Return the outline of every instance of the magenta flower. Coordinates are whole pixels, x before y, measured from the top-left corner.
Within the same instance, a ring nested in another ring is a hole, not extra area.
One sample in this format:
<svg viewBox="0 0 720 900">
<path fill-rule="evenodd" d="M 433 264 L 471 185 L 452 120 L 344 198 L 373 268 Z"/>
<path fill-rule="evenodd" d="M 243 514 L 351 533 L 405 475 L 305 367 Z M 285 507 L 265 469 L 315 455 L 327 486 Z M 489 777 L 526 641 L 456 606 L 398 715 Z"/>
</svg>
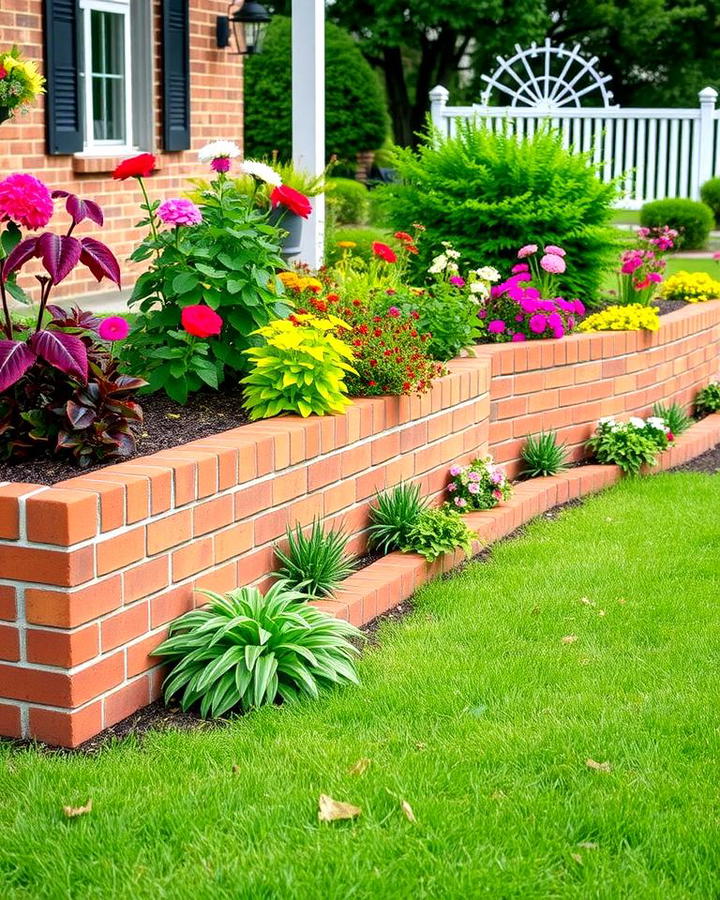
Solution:
<svg viewBox="0 0 720 900">
<path fill-rule="evenodd" d="M 98 333 L 101 338 L 106 341 L 112 342 L 126 339 L 130 329 L 128 322 L 122 317 L 113 316 L 102 320 L 98 328 Z"/>
<path fill-rule="evenodd" d="M 503 483 L 504 479 L 504 475 L 501 471 L 496 469 L 491 475 L 490 479 L 492 483 L 496 485 Z"/>
<path fill-rule="evenodd" d="M 401 313 L 400 309 L 395 306 L 391 306 L 387 311 L 387 315 L 395 318 L 400 317 Z"/>
<path fill-rule="evenodd" d="M 486 318 L 487 314 L 486 310 L 483 309 L 478 312 L 478 317 L 482 319 Z"/>
<path fill-rule="evenodd" d="M 578 299 L 573 300 L 574 306 L 574 310 L 576 314 L 582 316 L 585 312 L 585 308 L 583 303 Z"/>
<path fill-rule="evenodd" d="M 525 318 L 523 314 L 517 314 L 513 319 L 517 322 L 523 322 Z"/>
<path fill-rule="evenodd" d="M 555 339 L 559 339 L 563 337 L 565 333 L 564 328 L 561 326 L 554 328 L 552 332 Z"/>
<path fill-rule="evenodd" d="M 494 334 L 499 334 L 505 331 L 506 323 L 502 320 L 497 319 L 489 322 L 488 327 L 488 332 Z"/>
<path fill-rule="evenodd" d="M 566 266 L 564 259 L 559 255 L 550 253 L 546 253 L 540 260 L 540 267 L 545 271 L 551 274 L 561 274 L 565 272 Z"/>
<path fill-rule="evenodd" d="M 652 283 L 661 283 L 663 279 L 662 280 L 662 275 L 658 272 L 652 272 L 647 275 L 648 280 Z"/>
<path fill-rule="evenodd" d="M 463 498 L 459 497 L 455 497 L 457 498 L 454 498 L 454 502 L 457 507 L 463 508 L 467 506 L 467 501 Z"/>
<path fill-rule="evenodd" d="M 453 477 L 457 477 L 462 471 L 462 467 L 458 465 L 453 465 L 450 469 L 450 475 Z"/>
<path fill-rule="evenodd" d="M 523 298 L 520 302 L 520 307 L 524 312 L 528 314 L 532 314 L 538 311 L 539 307 L 538 302 L 532 299 L 527 298 Z"/>
<path fill-rule="evenodd" d="M 535 244 L 529 244 L 520 248 L 517 254 L 517 258 L 522 259 L 526 258 L 536 253 L 539 247 Z"/>
<path fill-rule="evenodd" d="M 563 322 L 562 318 L 559 313 L 554 312 L 547 317 L 547 323 L 550 328 L 555 329 L 563 327 Z"/>
<path fill-rule="evenodd" d="M 532 332 L 538 334 L 542 333 L 545 329 L 547 325 L 547 317 L 544 315 L 539 313 L 532 316 L 529 321 L 529 327 Z"/>
<path fill-rule="evenodd" d="M 524 263 L 519 263 L 512 267 L 511 272 L 513 274 L 519 274 L 528 271 L 528 264 Z"/>
<path fill-rule="evenodd" d="M 190 226 L 198 224 L 203 220 L 202 214 L 199 209 L 193 202 L 188 199 L 182 198 L 173 198 L 165 201 L 157 208 L 157 215 L 164 224 L 180 226 Z"/>
<path fill-rule="evenodd" d="M 457 485 L 453 482 L 452 482 L 447 486 L 447 490 L 450 492 L 455 492 L 457 489 Z"/>
<path fill-rule="evenodd" d="M 14 173 L 0 181 L 0 221 L 8 219 L 25 228 L 33 230 L 45 227 L 48 223 L 53 213 L 53 201 L 49 190 L 43 182 L 31 175 L 23 173 Z"/>
<path fill-rule="evenodd" d="M 212 159 L 210 164 L 212 169 L 216 172 L 220 173 L 224 173 L 228 172 L 231 166 L 231 160 L 227 157 L 217 157 Z"/>
<path fill-rule="evenodd" d="M 526 335 L 520 332 L 516 332 L 512 337 L 512 342 L 521 342 L 526 340 Z"/>
<path fill-rule="evenodd" d="M 458 287 L 463 287 L 465 284 L 465 279 L 461 276 L 456 275 L 449 278 L 450 283 Z"/>
<path fill-rule="evenodd" d="M 544 253 L 547 254 L 556 255 L 562 257 L 566 257 L 566 252 L 561 248 L 555 245 L 547 245 L 544 249 Z"/>
</svg>

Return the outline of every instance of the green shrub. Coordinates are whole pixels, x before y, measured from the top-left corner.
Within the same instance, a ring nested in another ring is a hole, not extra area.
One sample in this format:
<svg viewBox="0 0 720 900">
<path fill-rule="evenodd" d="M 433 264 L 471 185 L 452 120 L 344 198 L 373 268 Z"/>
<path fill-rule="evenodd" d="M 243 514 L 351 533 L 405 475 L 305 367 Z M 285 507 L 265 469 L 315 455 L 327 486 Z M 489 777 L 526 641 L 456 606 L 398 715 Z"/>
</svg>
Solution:
<svg viewBox="0 0 720 900">
<path fill-rule="evenodd" d="M 326 233 L 325 256 L 325 263 L 329 266 L 337 265 L 345 250 L 337 244 L 344 242 L 350 242 L 354 245 L 352 249 L 353 256 L 359 257 L 367 263 L 373 258 L 372 245 L 375 241 L 388 242 L 388 234 L 386 230 L 372 227 L 362 228 L 341 228 L 329 227 Z"/>
<path fill-rule="evenodd" d="M 277 700 L 290 701 L 304 695 L 317 697 L 321 688 L 358 681 L 353 659 L 359 650 L 347 639 L 362 634 L 349 623 L 333 617 L 303 602 L 304 596 L 278 581 L 263 595 L 256 587 L 242 587 L 223 596 L 210 592 L 203 592 L 209 600 L 209 606 L 189 612 L 170 624 L 170 637 L 155 651 L 155 655 L 170 658 L 172 668 L 163 685 L 166 700 L 179 693 L 183 711 L 199 702 L 201 715 L 221 716 L 231 710 L 246 711 Z"/>
<path fill-rule="evenodd" d="M 642 419 L 638 417 L 632 417 L 626 422 L 617 422 L 611 418 L 599 421 L 593 436 L 587 441 L 587 446 L 601 464 L 617 464 L 625 474 L 638 475 L 643 465 L 652 466 L 656 465 L 657 455 L 669 446 L 667 431 L 662 422 Z"/>
<path fill-rule="evenodd" d="M 336 317 L 323 319 L 309 315 L 296 315 L 293 320 L 277 319 L 254 333 L 266 339 L 261 346 L 248 348 L 244 352 L 252 361 L 252 371 L 241 381 L 245 386 L 246 405 L 252 419 L 272 417 L 283 412 L 297 413 L 304 417 L 314 414 L 341 413 L 350 403 L 344 378 L 355 371 L 350 363 L 355 358 L 351 347 L 332 334 L 333 329 L 348 327 Z"/>
<path fill-rule="evenodd" d="M 720 177 L 714 177 L 705 182 L 701 187 L 700 193 L 702 202 L 709 206 L 714 215 L 715 223 L 720 223 Z"/>
<path fill-rule="evenodd" d="M 641 209 L 640 220 L 642 226 L 650 228 L 666 225 L 678 231 L 677 249 L 690 250 L 702 249 L 706 245 L 710 231 L 715 223 L 712 209 L 704 203 L 685 198 L 669 198 L 645 203 Z"/>
<path fill-rule="evenodd" d="M 567 453 L 565 443 L 558 444 L 556 434 L 553 430 L 548 432 L 541 432 L 537 435 L 529 435 L 522 449 L 521 456 L 526 466 L 520 473 L 529 477 L 553 476 L 567 469 Z"/>
<path fill-rule="evenodd" d="M 371 549 L 377 549 L 386 554 L 395 550 L 401 549 L 407 544 L 409 532 L 427 505 L 427 501 L 421 497 L 419 486 L 409 483 L 401 483 L 391 489 L 377 493 L 375 499 L 376 505 L 370 507 L 371 524 L 368 533 L 369 545 Z"/>
<path fill-rule="evenodd" d="M 400 182 L 378 188 L 394 229 L 405 230 L 416 221 L 427 227 L 418 257 L 413 257 L 414 275 L 424 274 L 442 241 L 450 241 L 470 268 L 503 264 L 508 267 L 516 263 L 517 249 L 527 244 L 562 246 L 573 263 L 558 281 L 566 297 L 586 299 L 598 296 L 606 267 L 612 264 L 618 241 L 617 233 L 610 226 L 617 187 L 600 182 L 585 155 L 573 154 L 563 149 L 559 134 L 543 130 L 524 140 L 468 123 L 459 124 L 455 138 L 427 137 L 417 150 L 396 149 L 395 164 Z"/>
<path fill-rule="evenodd" d="M 328 180 L 327 185 L 326 201 L 329 218 L 335 223 L 343 225 L 350 224 L 358 225 L 365 224 L 368 220 L 370 204 L 369 199 L 370 193 L 365 185 L 352 179 L 340 178 L 333 178 Z"/>
<path fill-rule="evenodd" d="M 335 25 L 326 23 L 326 144 L 327 158 L 334 154 L 341 158 L 354 160 L 357 152 L 374 150 L 382 145 L 389 128 L 385 97 L 378 77 L 362 54 L 355 41 L 347 32 Z M 291 158 L 292 113 L 291 58 L 291 21 L 287 17 L 275 16 L 268 27 L 262 54 L 246 58 L 244 76 L 245 152 L 248 157 L 269 157 L 276 150 L 282 160 Z"/>
<path fill-rule="evenodd" d="M 408 532 L 406 543 L 401 549 L 406 552 L 416 552 L 423 556 L 428 562 L 432 562 L 443 553 L 461 549 L 469 555 L 472 551 L 472 543 L 475 533 L 469 529 L 459 513 L 446 506 L 436 508 L 429 508 L 422 511 Z"/>
<path fill-rule="evenodd" d="M 658 402 L 653 405 L 653 417 L 661 418 L 670 430 L 673 435 L 677 436 L 688 430 L 692 424 L 692 420 L 686 413 L 682 406 L 675 402 L 668 404 Z"/>
<path fill-rule="evenodd" d="M 709 384 L 698 392 L 695 401 L 695 411 L 698 416 L 703 417 L 720 411 L 720 382 L 715 381 Z"/>
<path fill-rule="evenodd" d="M 331 595 L 341 582 L 353 572 L 354 568 L 351 558 L 346 554 L 347 536 L 342 530 L 332 529 L 326 532 L 320 521 L 314 519 L 309 535 L 305 535 L 300 524 L 286 531 L 287 551 L 276 546 L 275 553 L 281 566 L 274 574 L 292 589 L 303 593 L 312 599 Z"/>
</svg>

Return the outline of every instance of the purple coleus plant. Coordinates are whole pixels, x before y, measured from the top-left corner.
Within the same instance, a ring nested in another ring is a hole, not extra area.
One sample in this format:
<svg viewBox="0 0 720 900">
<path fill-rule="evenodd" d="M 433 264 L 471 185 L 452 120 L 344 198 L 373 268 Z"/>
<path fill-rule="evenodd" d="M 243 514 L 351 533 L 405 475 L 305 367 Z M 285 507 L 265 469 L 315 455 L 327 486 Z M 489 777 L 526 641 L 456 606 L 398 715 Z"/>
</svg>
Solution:
<svg viewBox="0 0 720 900">
<path fill-rule="evenodd" d="M 32 365 L 41 360 L 82 384 L 86 384 L 88 377 L 88 358 L 86 345 L 77 334 L 67 331 L 54 319 L 43 328 L 44 314 L 53 288 L 60 283 L 79 265 L 86 266 L 99 283 L 105 277 L 120 287 L 121 279 L 119 263 L 113 253 L 106 245 L 92 237 L 75 237 L 72 232 L 85 218 L 101 227 L 104 221 L 102 210 L 96 202 L 82 199 L 65 190 L 54 190 L 52 198 L 66 198 L 65 206 L 71 222 L 65 235 L 48 231 L 22 239 L 16 226 L 6 232 L 12 244 L 6 256 L 0 260 L 0 296 L 5 320 L 0 326 L 5 339 L 0 339 L 0 393 L 20 380 Z M 40 286 L 39 310 L 35 329 L 25 333 L 22 339 L 16 339 L 7 301 L 8 279 L 13 279 L 26 263 L 35 258 L 39 259 L 45 274 L 35 276 Z"/>
</svg>

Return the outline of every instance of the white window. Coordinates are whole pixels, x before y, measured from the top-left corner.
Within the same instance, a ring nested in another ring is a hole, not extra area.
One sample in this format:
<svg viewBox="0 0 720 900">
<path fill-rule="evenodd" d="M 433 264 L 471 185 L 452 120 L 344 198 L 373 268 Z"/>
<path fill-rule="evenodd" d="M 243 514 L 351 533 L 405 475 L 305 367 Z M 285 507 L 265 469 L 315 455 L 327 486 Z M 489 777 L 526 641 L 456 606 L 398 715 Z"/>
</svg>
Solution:
<svg viewBox="0 0 720 900">
<path fill-rule="evenodd" d="M 145 0 L 80 0 L 80 93 L 83 110 L 84 136 L 84 152 L 118 154 L 132 150 L 149 148 L 151 135 L 151 40 L 150 3 Z"/>
</svg>

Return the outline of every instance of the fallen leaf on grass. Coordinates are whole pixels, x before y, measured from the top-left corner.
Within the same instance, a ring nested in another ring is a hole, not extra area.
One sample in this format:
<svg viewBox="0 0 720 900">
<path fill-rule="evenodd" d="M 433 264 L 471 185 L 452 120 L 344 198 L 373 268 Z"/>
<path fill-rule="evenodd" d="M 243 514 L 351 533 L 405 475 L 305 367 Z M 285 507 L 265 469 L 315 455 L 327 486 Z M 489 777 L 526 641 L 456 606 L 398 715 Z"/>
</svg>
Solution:
<svg viewBox="0 0 720 900">
<path fill-rule="evenodd" d="M 595 605 L 594 601 L 587 597 L 582 597 L 581 599 L 580 597 L 580 602 L 585 605 L 591 606 Z"/>
<path fill-rule="evenodd" d="M 348 769 L 348 774 L 353 775 L 362 775 L 366 772 L 370 765 L 371 761 L 369 758 L 360 758 L 355 764 Z"/>
<path fill-rule="evenodd" d="M 361 809 L 351 804 L 335 800 L 328 795 L 320 794 L 319 801 L 318 817 L 319 821 L 331 822 L 341 820 L 353 819 L 357 817 L 361 814 Z"/>
<path fill-rule="evenodd" d="M 571 857 L 574 861 L 580 865 L 584 865 L 584 861 L 582 855 L 577 853 L 573 853 L 572 852 Z"/>
<path fill-rule="evenodd" d="M 600 610 L 598 614 L 600 617 L 604 617 L 606 614 L 605 610 Z"/>
<path fill-rule="evenodd" d="M 237 763 L 232 765 L 232 770 L 231 770 L 233 774 L 238 774 L 240 771 L 240 767 Z"/>
<path fill-rule="evenodd" d="M 415 746 L 417 750 L 422 751 L 423 751 L 427 748 L 427 744 L 423 742 L 416 742 Z"/>
<path fill-rule="evenodd" d="M 409 822 L 414 823 L 417 821 L 412 808 L 407 801 L 403 800 L 401 803 L 401 808 L 403 813 Z"/>
<path fill-rule="evenodd" d="M 595 771 L 603 772 L 608 773 L 612 771 L 612 768 L 610 763 L 606 761 L 602 762 L 598 762 L 590 758 L 586 759 L 586 766 L 591 769 Z"/>
<path fill-rule="evenodd" d="M 561 643 L 566 644 L 570 644 L 576 642 L 578 639 L 576 635 L 567 635 L 561 638 Z"/>
<path fill-rule="evenodd" d="M 92 799 L 89 799 L 86 805 L 78 807 L 67 806 L 63 806 L 63 812 L 67 818 L 75 818 L 90 813 L 92 810 Z"/>
<path fill-rule="evenodd" d="M 590 850 L 594 850 L 599 848 L 599 844 L 595 842 L 586 841 L 584 842 L 579 842 L 577 846 L 583 849 Z"/>
</svg>

